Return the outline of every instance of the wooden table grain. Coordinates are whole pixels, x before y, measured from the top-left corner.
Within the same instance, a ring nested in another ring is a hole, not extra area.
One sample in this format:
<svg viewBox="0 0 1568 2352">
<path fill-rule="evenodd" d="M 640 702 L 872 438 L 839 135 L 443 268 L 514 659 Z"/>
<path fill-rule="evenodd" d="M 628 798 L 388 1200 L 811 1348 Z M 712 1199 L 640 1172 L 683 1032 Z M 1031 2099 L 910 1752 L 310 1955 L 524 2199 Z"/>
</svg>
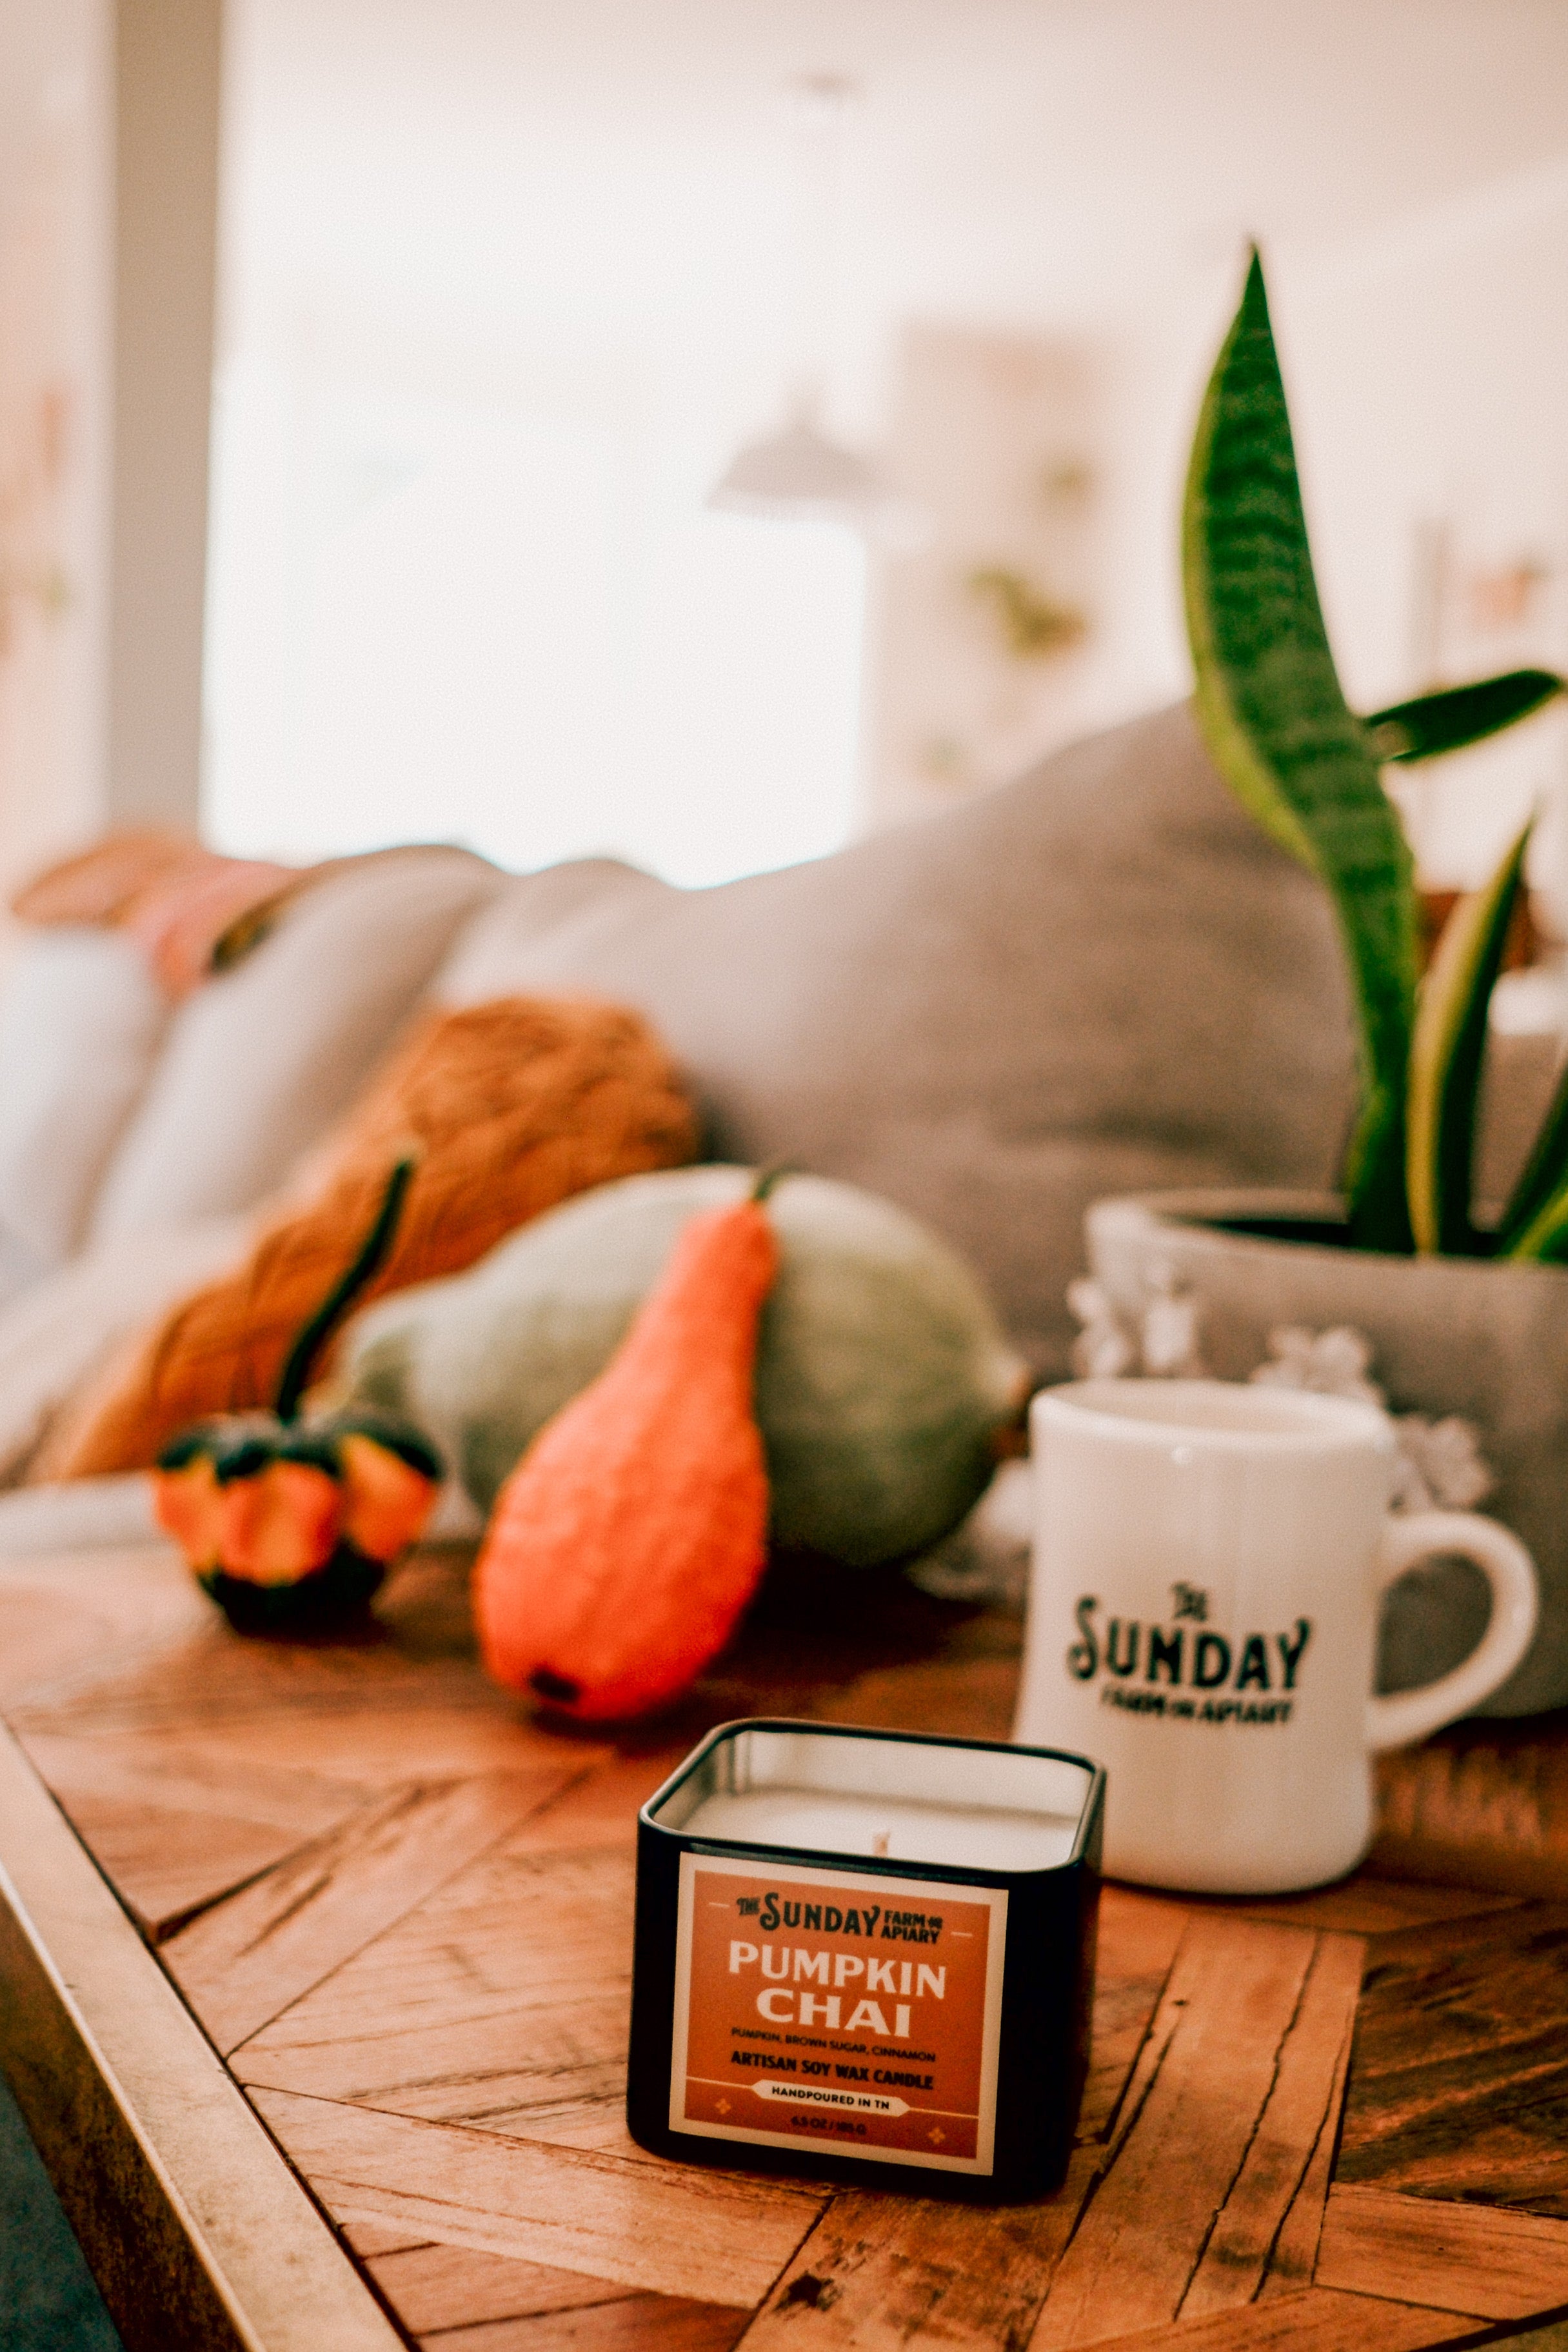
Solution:
<svg viewBox="0 0 1568 2352">
<path fill-rule="evenodd" d="M 1051 2200 L 998 2209 L 664 2163 L 631 2142 L 622 2113 L 635 1810 L 707 1725 L 755 1711 L 1006 1738 L 1017 1675 L 1018 1621 L 922 1597 L 902 1580 L 780 1562 L 738 1642 L 673 1717 L 622 1740 L 546 1727 L 483 1680 L 473 1655 L 463 1553 L 421 1552 L 399 1570 L 361 1636 L 293 1646 L 241 1640 L 223 1626 L 169 1552 L 149 1547 L 0 1570 L 0 1713 L 310 2202 L 300 2213 L 377 2299 L 389 2336 L 439 2352 L 875 2352 L 920 2341 L 957 2352 L 1164 2351 L 1396 2352 L 1512 2332 L 1568 2309 L 1568 1900 L 1511 1864 L 1480 1885 L 1448 1805 L 1441 1879 L 1412 1875 L 1410 1768 L 1395 1769 L 1382 1860 L 1334 1889 L 1277 1901 L 1189 1902 L 1112 1886 L 1105 1890 L 1091 2082 L 1068 2181 Z"/>
</svg>

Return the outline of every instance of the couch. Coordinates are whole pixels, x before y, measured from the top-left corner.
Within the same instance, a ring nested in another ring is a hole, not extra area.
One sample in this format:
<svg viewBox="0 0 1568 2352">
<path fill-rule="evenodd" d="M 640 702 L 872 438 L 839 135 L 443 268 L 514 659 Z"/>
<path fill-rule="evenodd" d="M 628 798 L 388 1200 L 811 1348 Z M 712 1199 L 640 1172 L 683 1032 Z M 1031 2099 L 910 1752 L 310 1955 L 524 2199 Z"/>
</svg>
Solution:
<svg viewBox="0 0 1568 2352">
<path fill-rule="evenodd" d="M 790 1163 L 867 1186 L 923 1216 L 971 1260 L 1037 1380 L 1064 1375 L 1074 1329 L 1063 1292 L 1082 1264 L 1082 1214 L 1097 1195 L 1167 1185 L 1329 1183 L 1352 1110 L 1354 1068 L 1348 1003 L 1331 908 L 1313 880 L 1262 836 L 1217 778 L 1185 704 L 1077 743 L 1005 787 L 810 863 L 702 890 L 682 890 L 612 858 L 590 858 L 513 877 L 459 849 L 435 848 L 343 866 L 290 900 L 251 954 L 172 1010 L 159 1002 L 131 945 L 111 934 L 37 934 L 0 999 L 0 1066 L 28 1072 L 0 1119 L 0 1459 L 14 1477 L 61 1398 L 103 1349 L 232 1259 L 259 1203 L 309 1182 L 310 1152 L 415 1009 L 522 993 L 593 994 L 638 1006 L 663 1031 L 699 1100 L 710 1157 Z M 146 1531 L 145 1496 L 116 1481 L 110 1492 L 21 1487 L 0 1498 L 0 1549 L 14 1552 Z"/>
</svg>

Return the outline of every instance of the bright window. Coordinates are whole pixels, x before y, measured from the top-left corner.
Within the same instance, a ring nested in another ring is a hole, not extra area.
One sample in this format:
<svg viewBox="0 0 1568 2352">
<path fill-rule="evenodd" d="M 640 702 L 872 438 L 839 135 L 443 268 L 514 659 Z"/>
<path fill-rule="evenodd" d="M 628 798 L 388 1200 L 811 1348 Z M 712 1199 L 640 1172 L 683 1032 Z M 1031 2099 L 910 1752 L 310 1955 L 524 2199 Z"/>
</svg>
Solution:
<svg viewBox="0 0 1568 2352">
<path fill-rule="evenodd" d="M 757 521 L 706 512 L 695 496 L 655 505 L 641 489 L 635 445 L 608 426 L 523 413 L 392 402 L 370 393 L 319 394 L 259 370 L 235 370 L 220 414 L 209 719 L 210 830 L 223 847 L 308 858 L 419 837 L 460 840 L 510 866 L 528 867 L 580 853 L 616 851 L 684 883 L 702 884 L 831 850 L 847 836 L 855 814 L 865 590 L 863 546 L 832 524 Z"/>
</svg>

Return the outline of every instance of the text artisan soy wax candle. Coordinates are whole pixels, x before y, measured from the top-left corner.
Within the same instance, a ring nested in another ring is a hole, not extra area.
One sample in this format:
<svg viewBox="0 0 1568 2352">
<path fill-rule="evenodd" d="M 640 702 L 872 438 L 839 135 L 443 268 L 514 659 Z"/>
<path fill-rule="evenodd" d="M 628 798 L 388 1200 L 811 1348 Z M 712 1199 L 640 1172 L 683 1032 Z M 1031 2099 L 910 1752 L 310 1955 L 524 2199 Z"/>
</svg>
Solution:
<svg viewBox="0 0 1568 2352">
<path fill-rule="evenodd" d="M 799 1722 L 752 1720 L 714 1731 L 644 1807 L 639 1820 L 636 1939 L 627 2117 L 634 2138 L 655 2153 L 700 2162 L 846 2170 L 878 2182 L 1002 2198 L 1038 2194 L 1056 2185 L 1066 2165 L 1086 2066 L 1104 1774 L 1086 1759 L 1061 1752 Z"/>
</svg>

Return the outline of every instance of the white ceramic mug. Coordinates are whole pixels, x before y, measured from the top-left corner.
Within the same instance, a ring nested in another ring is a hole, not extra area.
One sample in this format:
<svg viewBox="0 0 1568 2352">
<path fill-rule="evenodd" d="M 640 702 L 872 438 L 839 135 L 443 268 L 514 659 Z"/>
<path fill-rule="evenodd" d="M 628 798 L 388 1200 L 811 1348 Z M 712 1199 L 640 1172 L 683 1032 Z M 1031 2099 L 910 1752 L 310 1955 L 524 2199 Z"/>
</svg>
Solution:
<svg viewBox="0 0 1568 2352">
<path fill-rule="evenodd" d="M 1093 1381 L 1038 1394 L 1030 1414 L 1036 1486 L 1036 1539 L 1016 1741 L 1084 1752 L 1108 1767 L 1104 1868 L 1121 1878 L 1197 1892 L 1276 1893 L 1322 1884 L 1354 1867 L 1373 1834 L 1370 1754 L 1414 1740 L 1480 1703 L 1514 1669 L 1534 1632 L 1538 1589 L 1530 1553 L 1498 1522 L 1466 1512 L 1387 1517 L 1396 1449 L 1389 1423 L 1375 1409 L 1344 1400 L 1214 1381 Z M 1472 1559 L 1491 1584 L 1491 1620 L 1474 1653 L 1437 1682 L 1392 1696 L 1373 1696 L 1378 1599 L 1396 1578 L 1437 1553 Z"/>
</svg>

